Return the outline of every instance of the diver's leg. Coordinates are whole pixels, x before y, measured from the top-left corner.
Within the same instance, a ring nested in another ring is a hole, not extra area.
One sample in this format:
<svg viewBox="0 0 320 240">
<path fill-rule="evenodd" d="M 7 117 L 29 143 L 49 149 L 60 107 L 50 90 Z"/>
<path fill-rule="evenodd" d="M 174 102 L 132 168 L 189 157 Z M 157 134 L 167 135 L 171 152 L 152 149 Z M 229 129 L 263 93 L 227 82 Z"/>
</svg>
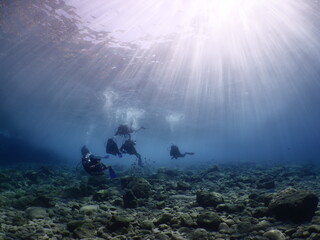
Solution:
<svg viewBox="0 0 320 240">
<path fill-rule="evenodd" d="M 184 154 L 193 155 L 195 154 L 192 152 L 187 152 Z"/>
<path fill-rule="evenodd" d="M 135 153 L 135 154 L 138 159 L 138 164 L 141 168 L 143 166 L 141 158 L 141 155 L 139 153 Z"/>
</svg>

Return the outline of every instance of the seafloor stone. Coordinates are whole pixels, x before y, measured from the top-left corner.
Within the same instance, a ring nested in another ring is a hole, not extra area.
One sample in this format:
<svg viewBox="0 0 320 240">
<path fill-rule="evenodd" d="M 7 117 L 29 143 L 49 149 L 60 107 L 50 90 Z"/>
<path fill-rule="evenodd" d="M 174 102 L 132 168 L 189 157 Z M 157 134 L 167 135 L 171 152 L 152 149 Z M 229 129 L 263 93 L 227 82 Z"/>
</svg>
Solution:
<svg viewBox="0 0 320 240">
<path fill-rule="evenodd" d="M 90 176 L 88 180 L 88 185 L 90 185 L 96 187 L 104 187 L 104 189 L 107 185 L 108 181 L 106 177 L 104 176 Z"/>
<path fill-rule="evenodd" d="M 110 190 L 106 189 L 102 189 L 98 191 L 94 194 L 92 199 L 95 201 L 105 201 L 109 200 L 112 196 L 112 192 Z"/>
<path fill-rule="evenodd" d="M 190 214 L 184 213 L 180 215 L 181 224 L 182 226 L 191 227 L 197 226 L 196 225 L 196 224 L 192 217 L 191 218 Z"/>
<path fill-rule="evenodd" d="M 297 190 L 293 188 L 288 188 L 275 194 L 272 200 L 269 205 L 268 210 L 269 208 L 269 213 L 273 214 L 276 218 L 281 219 L 287 219 L 295 221 L 303 221 L 310 220 L 313 216 L 317 207 L 318 201 L 319 201 L 318 197 L 314 194 L 308 191 L 301 190 Z"/>
<path fill-rule="evenodd" d="M 26 216 L 30 219 L 39 219 L 44 218 L 48 216 L 46 209 L 42 207 L 30 207 L 28 208 L 27 208 L 25 212 L 26 212 Z"/>
<path fill-rule="evenodd" d="M 87 222 L 83 220 L 73 220 L 67 223 L 67 228 L 69 231 L 73 231 L 77 228 L 81 226 L 85 223 Z"/>
<path fill-rule="evenodd" d="M 131 220 L 131 219 L 128 218 L 123 216 L 113 215 L 109 225 L 108 228 L 113 231 L 118 230 L 122 228 L 128 228 L 130 224 Z"/>
<path fill-rule="evenodd" d="M 219 204 L 224 203 L 224 199 L 222 195 L 218 193 L 214 192 L 203 191 L 199 191 L 198 193 L 197 191 L 196 200 L 197 202 L 200 206 L 205 207 L 211 206 L 215 207 Z"/>
<path fill-rule="evenodd" d="M 219 216 L 215 213 L 213 212 L 207 211 L 202 213 L 197 216 L 197 223 L 199 227 L 203 227 L 208 228 L 215 230 L 218 230 L 219 226 L 221 222 L 221 220 Z"/>
<path fill-rule="evenodd" d="M 178 182 L 177 183 L 177 190 L 181 190 L 183 191 L 191 189 L 191 185 L 189 183 L 181 181 L 180 181 Z"/>
<path fill-rule="evenodd" d="M 237 224 L 237 231 L 240 233 L 247 233 L 251 231 L 253 227 L 251 223 L 249 221 L 245 220 L 246 221 L 243 221 Z"/>
<path fill-rule="evenodd" d="M 154 226 L 153 222 L 148 220 L 145 220 L 140 223 L 140 227 L 143 229 L 151 230 L 155 227 Z"/>
<path fill-rule="evenodd" d="M 268 208 L 266 207 L 257 207 L 259 208 L 255 208 L 252 213 L 252 216 L 256 218 L 258 218 L 266 216 L 268 212 Z"/>
<path fill-rule="evenodd" d="M 283 233 L 280 231 L 276 229 L 272 229 L 274 230 L 270 230 L 264 233 L 263 236 L 264 236 L 271 240 L 284 240 L 286 239 Z"/>
<path fill-rule="evenodd" d="M 84 239 L 89 238 L 95 235 L 96 228 L 95 227 L 92 222 L 87 222 L 78 227 L 79 228 L 74 229 L 73 233 L 75 236 L 76 237 L 80 239 Z"/>
<path fill-rule="evenodd" d="M 171 221 L 173 217 L 174 216 L 168 213 L 165 213 L 161 215 L 159 219 L 157 219 L 156 223 L 157 225 L 162 224 L 170 224 Z"/>
<path fill-rule="evenodd" d="M 208 239 L 209 234 L 208 233 L 205 229 L 201 228 L 199 228 L 195 230 L 193 234 L 193 240 L 197 240 L 201 239 L 204 240 Z"/>
<path fill-rule="evenodd" d="M 80 208 L 80 212 L 84 213 L 88 215 L 90 215 L 98 211 L 99 207 L 98 205 L 88 205 L 84 206 Z"/>
<path fill-rule="evenodd" d="M 272 180 L 266 179 L 263 179 L 259 180 L 256 184 L 258 189 L 271 189 L 275 188 L 275 182 Z"/>
<path fill-rule="evenodd" d="M 136 198 L 147 198 L 150 196 L 151 192 L 151 186 L 149 182 L 147 180 L 143 178 L 140 178 L 128 176 L 126 177 L 121 178 L 121 182 L 122 188 L 124 188 L 132 190 L 133 193 Z"/>
<path fill-rule="evenodd" d="M 126 208 L 134 208 L 138 207 L 138 203 L 137 199 L 131 190 L 127 190 L 123 196 L 123 206 Z"/>
<path fill-rule="evenodd" d="M 218 206 L 217 204 L 216 211 L 221 212 L 233 213 L 238 212 L 242 212 L 244 210 L 245 206 L 242 204 L 219 204 Z"/>
</svg>

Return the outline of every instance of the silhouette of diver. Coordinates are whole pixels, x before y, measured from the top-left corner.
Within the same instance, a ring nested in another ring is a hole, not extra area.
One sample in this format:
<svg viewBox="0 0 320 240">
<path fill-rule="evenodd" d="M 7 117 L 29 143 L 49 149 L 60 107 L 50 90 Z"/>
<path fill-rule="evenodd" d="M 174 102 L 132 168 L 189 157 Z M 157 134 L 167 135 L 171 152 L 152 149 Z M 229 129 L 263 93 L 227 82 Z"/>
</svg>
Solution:
<svg viewBox="0 0 320 240">
<path fill-rule="evenodd" d="M 121 152 L 120 152 L 116 143 L 112 138 L 109 138 L 107 142 L 106 149 L 106 153 L 108 153 L 116 156 L 117 154 L 121 159 L 122 155 Z"/>
<path fill-rule="evenodd" d="M 183 154 L 182 155 L 179 149 L 176 145 L 172 145 L 170 151 L 171 160 L 172 159 L 176 158 L 174 159 L 176 159 L 180 157 L 185 157 L 187 155 L 194 155 L 194 153 L 192 152 L 186 152 Z"/>
<path fill-rule="evenodd" d="M 138 165 L 142 167 L 143 166 L 142 164 L 141 155 L 138 153 L 137 152 L 134 146 L 135 146 L 135 142 L 131 140 L 126 140 L 124 144 L 121 146 L 120 150 L 122 153 L 126 153 L 130 155 L 135 155 L 138 159 Z"/>
<path fill-rule="evenodd" d="M 129 139 L 130 141 L 131 139 L 131 133 L 137 132 L 138 131 L 142 129 L 146 129 L 145 127 L 141 127 L 137 129 L 136 130 L 131 127 L 130 127 L 126 124 L 120 124 L 114 136 L 122 136 Z"/>
<path fill-rule="evenodd" d="M 112 166 L 107 166 L 104 164 L 100 162 L 102 158 L 103 157 L 96 156 L 92 154 L 91 153 L 88 148 L 84 145 L 81 149 L 82 159 L 82 164 L 84 168 L 87 173 L 93 176 L 96 176 L 103 175 L 105 170 L 108 169 L 109 169 L 109 173 L 111 178 L 115 178 L 117 176 L 111 167 Z"/>
</svg>

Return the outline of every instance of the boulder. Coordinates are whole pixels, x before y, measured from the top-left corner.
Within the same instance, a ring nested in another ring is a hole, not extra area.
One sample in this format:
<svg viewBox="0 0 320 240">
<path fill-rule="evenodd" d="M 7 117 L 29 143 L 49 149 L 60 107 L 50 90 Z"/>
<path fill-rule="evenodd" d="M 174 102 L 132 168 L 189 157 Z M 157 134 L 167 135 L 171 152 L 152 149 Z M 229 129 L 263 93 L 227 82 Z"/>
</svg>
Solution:
<svg viewBox="0 0 320 240">
<path fill-rule="evenodd" d="M 110 200 L 112 196 L 112 192 L 110 190 L 106 189 L 102 189 L 98 191 L 94 194 L 92 199 L 95 201 L 105 201 Z"/>
<path fill-rule="evenodd" d="M 86 206 L 82 206 L 80 209 L 80 212 L 86 214 L 86 215 L 90 215 L 98 211 L 99 210 L 99 206 L 97 205 L 84 205 Z"/>
<path fill-rule="evenodd" d="M 272 229 L 274 230 L 270 230 L 264 233 L 263 236 L 266 237 L 271 240 L 284 240 L 286 239 L 283 233 L 280 231 L 276 229 Z"/>
<path fill-rule="evenodd" d="M 215 207 L 219 204 L 224 203 L 224 199 L 222 195 L 218 193 L 214 192 L 202 191 L 198 192 L 197 191 L 196 200 L 199 205 L 203 207 L 207 207 L 210 206 Z"/>
<path fill-rule="evenodd" d="M 183 181 L 179 181 L 178 183 L 177 181 L 177 190 L 183 190 L 181 191 L 189 190 L 191 189 L 191 185 L 188 183 Z"/>
<path fill-rule="evenodd" d="M 200 228 L 196 229 L 193 233 L 193 237 L 192 238 L 193 240 L 197 240 L 201 239 L 206 240 L 208 239 L 209 234 L 206 230 L 202 228 Z"/>
<path fill-rule="evenodd" d="M 202 213 L 197 216 L 197 223 L 199 227 L 209 228 L 210 229 L 214 230 L 218 230 L 219 226 L 221 222 L 221 220 L 219 216 L 215 212 L 207 211 Z"/>
<path fill-rule="evenodd" d="M 113 231 L 120 230 L 122 228 L 128 228 L 132 219 L 130 219 L 124 216 L 114 215 L 113 215 L 108 227 L 109 229 Z"/>
<path fill-rule="evenodd" d="M 149 198 L 149 197 L 151 193 L 151 186 L 149 182 L 146 179 L 142 178 L 127 176 L 121 178 L 121 182 L 122 188 L 126 189 L 130 189 L 133 193 L 136 198 Z"/>
<path fill-rule="evenodd" d="M 45 208 L 41 207 L 31 207 L 27 208 L 25 212 L 26 212 L 26 216 L 30 219 L 40 219 L 44 218 L 48 216 L 48 214 Z"/>
<path fill-rule="evenodd" d="M 217 204 L 216 211 L 221 212 L 231 213 L 242 212 L 244 210 L 245 206 L 242 204 L 219 204 L 218 206 Z"/>
<path fill-rule="evenodd" d="M 164 224 L 170 224 L 173 217 L 174 216 L 169 213 L 164 213 L 157 219 L 156 223 L 157 225 Z"/>
<path fill-rule="evenodd" d="M 273 215 L 278 219 L 283 220 L 291 220 L 297 222 L 305 221 L 309 220 L 313 217 L 317 207 L 319 201 L 318 197 L 314 194 L 308 191 L 301 190 L 297 190 L 293 188 L 288 188 L 284 190 L 275 194 L 274 195 L 268 207 L 268 212 Z"/>
<path fill-rule="evenodd" d="M 134 208 L 138 207 L 138 203 L 137 199 L 131 190 L 128 190 L 123 196 L 123 204 L 125 208 Z"/>
</svg>

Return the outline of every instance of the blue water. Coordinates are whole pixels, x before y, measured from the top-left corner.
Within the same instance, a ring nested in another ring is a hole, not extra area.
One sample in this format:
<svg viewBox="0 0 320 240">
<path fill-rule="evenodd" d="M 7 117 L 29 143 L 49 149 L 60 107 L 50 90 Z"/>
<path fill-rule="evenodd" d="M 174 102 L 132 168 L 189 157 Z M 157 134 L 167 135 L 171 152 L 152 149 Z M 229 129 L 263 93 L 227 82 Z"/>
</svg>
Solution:
<svg viewBox="0 0 320 240">
<path fill-rule="evenodd" d="M 181 164 L 215 163 L 235 161 L 266 162 L 320 162 L 320 44 L 319 1 L 284 1 L 280 3 L 261 1 L 243 1 L 243 5 L 221 5 L 219 9 L 203 0 L 194 8 L 190 6 L 196 2 L 190 0 L 180 6 L 180 2 L 163 1 L 156 5 L 147 5 L 141 0 L 134 4 L 129 1 L 112 0 L 108 4 L 101 1 L 39 1 L 18 1 L 0 0 L 0 164 L 29 162 L 78 164 L 80 157 L 80 149 L 85 143 L 96 155 L 105 155 L 105 144 L 107 139 L 113 136 L 119 124 L 126 123 L 135 128 L 142 126 L 148 128 L 133 135 L 137 150 L 143 157 L 161 166 L 172 163 L 168 150 L 171 144 L 177 144 L 181 151 L 195 152 L 195 156 L 188 156 L 176 161 Z M 123 164 L 132 163 L 132 157 L 117 158 L 112 156 L 110 162 Z M 124 139 L 117 138 L 119 145 Z M 212 8 L 212 14 L 205 11 Z M 198 12 L 189 12 L 195 8 Z"/>
</svg>

